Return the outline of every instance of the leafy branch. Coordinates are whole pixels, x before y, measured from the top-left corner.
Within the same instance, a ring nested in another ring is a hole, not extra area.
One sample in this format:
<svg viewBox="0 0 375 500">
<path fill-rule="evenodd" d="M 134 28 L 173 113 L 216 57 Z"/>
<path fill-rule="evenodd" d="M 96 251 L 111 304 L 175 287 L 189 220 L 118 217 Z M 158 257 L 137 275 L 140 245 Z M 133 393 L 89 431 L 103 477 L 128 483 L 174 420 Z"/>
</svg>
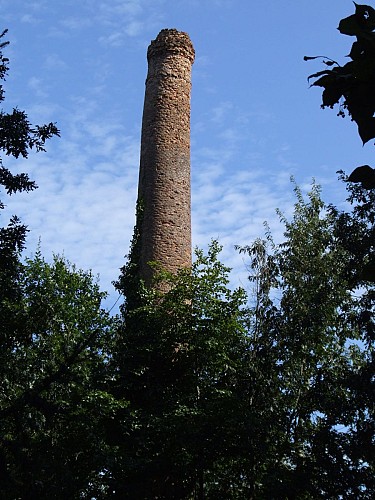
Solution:
<svg viewBox="0 0 375 500">
<path fill-rule="evenodd" d="M 350 61 L 342 66 L 332 59 L 321 56 L 304 56 L 305 61 L 319 58 L 323 58 L 323 62 L 327 67 L 323 70 L 309 76 L 307 81 L 316 80 L 310 85 L 323 88 L 322 97 L 322 108 L 339 106 L 338 116 L 346 117 L 346 112 L 358 126 L 358 132 L 363 144 L 375 138 L 375 32 L 375 9 L 367 5 L 359 5 L 354 2 L 356 13 L 341 20 L 338 27 L 341 34 L 355 37 L 357 41 L 353 42 L 349 55 Z M 361 182 L 363 187 L 369 189 L 375 186 L 375 171 L 366 165 L 358 168 L 349 176 L 348 181 L 355 182 Z"/>
</svg>

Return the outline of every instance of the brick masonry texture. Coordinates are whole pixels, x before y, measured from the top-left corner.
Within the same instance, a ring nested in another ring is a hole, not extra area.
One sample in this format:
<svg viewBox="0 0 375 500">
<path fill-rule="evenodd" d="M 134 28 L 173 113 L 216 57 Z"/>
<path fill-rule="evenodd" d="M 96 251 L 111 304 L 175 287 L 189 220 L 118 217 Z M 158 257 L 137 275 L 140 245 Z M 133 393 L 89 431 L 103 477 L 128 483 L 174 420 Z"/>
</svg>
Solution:
<svg viewBox="0 0 375 500">
<path fill-rule="evenodd" d="M 146 262 L 157 261 L 166 269 L 174 273 L 182 267 L 190 267 L 192 259 L 191 238 L 191 199 L 190 176 L 190 112 L 191 70 L 195 55 L 193 46 L 188 35 L 173 29 L 163 29 L 150 45 L 147 52 L 148 66 L 143 113 L 138 198 L 143 209 L 139 223 L 140 237 L 139 271 L 142 278 L 149 284 L 153 273 Z"/>
</svg>

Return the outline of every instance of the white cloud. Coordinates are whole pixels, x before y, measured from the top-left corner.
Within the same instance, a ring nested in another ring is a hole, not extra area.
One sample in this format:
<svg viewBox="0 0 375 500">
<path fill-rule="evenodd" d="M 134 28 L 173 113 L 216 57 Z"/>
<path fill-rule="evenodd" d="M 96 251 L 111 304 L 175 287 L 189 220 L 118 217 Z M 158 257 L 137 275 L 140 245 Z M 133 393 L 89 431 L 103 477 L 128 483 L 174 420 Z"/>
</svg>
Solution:
<svg viewBox="0 0 375 500">
<path fill-rule="evenodd" d="M 223 124 L 225 119 L 228 115 L 229 112 L 233 110 L 233 103 L 229 101 L 226 101 L 221 103 L 217 106 L 213 108 L 212 113 L 212 121 L 219 124 Z"/>
<path fill-rule="evenodd" d="M 123 45 L 124 41 L 124 33 L 122 32 L 117 32 L 119 31 L 103 36 L 99 37 L 99 43 L 100 43 L 106 46 L 115 47 L 119 47 Z"/>
<path fill-rule="evenodd" d="M 22 16 L 20 20 L 21 20 L 22 23 L 29 24 L 36 24 L 41 21 L 31 14 L 26 14 Z"/>
<path fill-rule="evenodd" d="M 156 36 L 160 19 L 174 19 L 167 10 L 156 7 L 169 4 L 160 0 L 83 0 L 79 2 L 69 0 L 60 12 L 58 2 L 47 2 L 41 10 L 30 10 L 25 16 L 41 16 L 46 8 L 53 22 L 45 24 L 45 29 L 55 36 L 79 40 L 75 61 L 82 61 L 79 67 L 71 65 L 74 82 L 68 89 L 59 86 L 53 106 L 49 101 L 48 96 L 70 56 L 68 50 L 59 52 L 60 40 L 49 40 L 43 54 L 50 81 L 36 72 L 28 81 L 31 107 L 25 106 L 33 122 L 41 123 L 57 120 L 63 136 L 47 144 L 48 154 L 31 155 L 27 162 L 16 162 L 18 171 L 27 171 L 40 187 L 34 193 L 16 195 L 9 200 L 8 213 L 17 213 L 31 229 L 27 253 L 35 250 L 40 235 L 43 253 L 47 258 L 53 252 L 62 253 L 79 266 L 100 274 L 102 287 L 112 291 L 111 282 L 117 278 L 132 237 L 137 189 L 139 157 L 139 124 L 129 101 L 135 97 L 142 103 L 147 42 Z M 268 220 L 277 242 L 282 239 L 282 228 L 275 213 L 276 206 L 289 215 L 294 202 L 293 191 L 289 181 L 290 173 L 299 173 L 294 148 L 273 135 L 270 125 L 276 126 L 273 108 L 256 102 L 244 103 L 228 88 L 222 93 L 212 75 L 216 94 L 206 87 L 205 72 L 212 69 L 211 59 L 198 53 L 193 73 L 196 105 L 193 109 L 192 136 L 192 210 L 194 246 L 206 247 L 211 238 L 218 238 L 224 246 L 222 257 L 227 265 L 234 267 L 233 283 L 247 282 L 243 258 L 232 249 L 235 244 L 245 245 L 264 233 L 263 222 Z M 137 61 L 129 57 L 128 44 L 138 36 L 144 52 L 137 52 Z M 136 73 L 143 74 L 139 93 L 134 92 Z M 114 87 L 120 88 L 125 96 L 120 104 Z M 118 60 L 112 55 L 120 53 L 107 47 L 124 47 Z M 113 290 L 110 301 L 114 302 L 116 295 Z M 56 16 L 64 10 L 66 17 Z M 307 182 L 305 176 L 296 182 Z M 70 8 L 80 7 L 70 14 Z M 114 96 L 106 97 L 112 91 Z"/>
<path fill-rule="evenodd" d="M 127 35 L 132 37 L 137 36 L 141 34 L 144 28 L 144 24 L 142 22 L 134 20 L 128 23 L 125 28 L 125 32 Z"/>
<path fill-rule="evenodd" d="M 85 28 L 89 27 L 93 25 L 93 20 L 88 17 L 84 17 L 78 16 L 76 17 L 70 16 L 61 20 L 60 23 L 64 28 L 71 30 L 81 30 Z"/>
<path fill-rule="evenodd" d="M 96 106 L 88 101 L 85 110 L 81 107 L 72 114 L 72 109 L 66 110 L 66 117 L 69 121 L 69 127 L 65 129 L 62 139 L 55 139 L 48 144 L 48 153 L 31 154 L 27 161 L 16 161 L 12 163 L 12 171 L 27 171 L 40 187 L 34 192 L 16 195 L 6 200 L 8 204 L 7 215 L 15 213 L 28 225 L 31 231 L 28 238 L 27 254 L 35 250 L 40 236 L 42 252 L 48 259 L 53 253 L 64 254 L 67 259 L 84 269 L 92 268 L 94 274 L 99 273 L 102 287 L 112 292 L 109 302 L 116 296 L 110 283 L 118 277 L 119 269 L 124 263 L 124 256 L 128 251 L 133 229 L 138 173 L 139 139 L 126 134 L 120 123 L 108 117 L 99 121 L 94 118 Z"/>
<path fill-rule="evenodd" d="M 46 92 L 45 85 L 42 79 L 36 77 L 32 77 L 28 80 L 27 84 L 29 88 L 33 91 L 38 98 L 45 98 L 48 96 L 48 92 Z"/>
<path fill-rule="evenodd" d="M 99 13 L 109 20 L 111 20 L 119 16 L 127 16 L 134 17 L 139 15 L 143 13 L 143 6 L 146 2 L 143 0 L 114 0 L 110 1 L 101 1 L 99 7 Z"/>
<path fill-rule="evenodd" d="M 159 5 L 163 3 L 163 0 L 113 0 L 111 1 L 103 1 L 99 4 L 99 8 L 95 8 L 94 15 L 98 24 L 102 25 L 105 31 L 98 39 L 101 44 L 112 47 L 125 46 L 127 38 L 143 37 L 147 31 L 153 30 L 159 24 L 160 16 Z"/>
<path fill-rule="evenodd" d="M 46 56 L 44 64 L 47 70 L 64 70 L 68 69 L 68 65 L 59 55 L 55 54 L 50 54 Z"/>
</svg>

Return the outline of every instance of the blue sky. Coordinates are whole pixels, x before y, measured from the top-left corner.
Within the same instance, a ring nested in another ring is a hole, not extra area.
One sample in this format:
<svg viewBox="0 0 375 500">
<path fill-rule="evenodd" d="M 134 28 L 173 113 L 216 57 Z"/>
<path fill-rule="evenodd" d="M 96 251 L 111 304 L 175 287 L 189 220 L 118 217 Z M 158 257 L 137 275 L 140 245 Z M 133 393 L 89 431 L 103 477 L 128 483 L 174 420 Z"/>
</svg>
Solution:
<svg viewBox="0 0 375 500">
<path fill-rule="evenodd" d="M 371 143 L 363 147 L 352 122 L 338 118 L 335 111 L 320 109 L 321 97 L 319 89 L 309 88 L 306 76 L 323 68 L 318 61 L 304 62 L 303 55 L 326 55 L 344 63 L 353 39 L 340 35 L 336 28 L 340 19 L 353 13 L 353 2 L 344 0 L 199 0 L 0 0 L 2 29 L 8 28 L 10 71 L 6 84 L 5 111 L 15 106 L 26 110 L 32 123 L 57 122 L 62 137 L 49 142 L 47 154 L 31 155 L 27 161 L 4 161 L 15 171 L 27 171 L 40 187 L 37 191 L 7 199 L 8 213 L 17 213 L 30 228 L 26 254 L 31 255 L 41 237 L 42 253 L 49 259 L 53 253 L 64 254 L 71 262 L 100 276 L 101 287 L 110 292 L 109 304 L 117 299 L 110 282 L 117 277 L 128 250 L 133 228 L 138 175 L 141 121 L 147 65 L 146 52 L 149 44 L 164 27 L 189 32 L 196 51 L 196 60 L 193 67 L 191 138 L 193 244 L 205 248 L 212 237 L 224 244 L 223 261 L 234 268 L 233 283 L 246 285 L 246 272 L 242 258 L 232 249 L 235 244 L 247 244 L 264 233 L 263 221 L 268 220 L 277 241 L 282 238 L 282 228 L 275 213 L 276 207 L 290 215 L 294 201 L 290 175 L 305 190 L 313 177 L 322 185 L 324 200 L 341 206 L 345 198 L 345 188 L 337 179 L 336 170 L 343 169 L 349 172 L 356 166 L 372 162 L 374 147 Z"/>
</svg>

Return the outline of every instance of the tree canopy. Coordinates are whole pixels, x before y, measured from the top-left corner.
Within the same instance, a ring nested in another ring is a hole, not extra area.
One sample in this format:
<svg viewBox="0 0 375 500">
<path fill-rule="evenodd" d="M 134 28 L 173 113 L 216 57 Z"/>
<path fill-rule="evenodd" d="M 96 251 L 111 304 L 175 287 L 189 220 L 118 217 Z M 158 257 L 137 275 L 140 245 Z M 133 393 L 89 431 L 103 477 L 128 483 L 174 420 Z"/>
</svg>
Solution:
<svg viewBox="0 0 375 500">
<path fill-rule="evenodd" d="M 63 258 L 55 257 L 52 264 L 48 264 L 38 252 L 33 259 L 27 259 L 18 275 L 20 291 L 18 297 L 13 300 L 2 298 L 2 318 L 12 318 L 12 325 L 2 325 L 0 355 L 0 498 L 74 498 L 88 490 L 96 491 L 99 472 L 103 466 L 104 443 L 103 421 L 111 418 L 114 410 L 121 403 L 114 401 L 106 391 L 109 348 L 112 339 L 109 314 L 99 307 L 103 296 L 90 273 L 86 273 L 70 265 Z M 12 326 L 11 335 L 6 335 Z"/>
<path fill-rule="evenodd" d="M 371 499 L 375 496 L 374 463 L 374 340 L 375 334 L 374 249 L 375 195 L 371 186 L 348 182 L 349 209 L 342 211 L 322 200 L 319 186 L 313 184 L 307 196 L 295 185 L 296 201 L 291 219 L 278 211 L 284 230 L 284 241 L 276 245 L 270 231 L 239 250 L 248 260 L 249 290 L 230 287 L 229 269 L 219 261 L 221 246 L 214 240 L 206 253 L 198 249 L 192 268 L 173 275 L 155 265 L 155 286 L 146 287 L 137 274 L 137 227 L 128 264 L 123 267 L 115 286 L 126 298 L 119 315 L 112 317 L 100 306 L 104 296 L 91 272 L 82 271 L 57 255 L 48 263 L 38 250 L 32 258 L 22 258 L 27 228 L 15 216 L 0 232 L 0 497 L 6 500 L 33 499 L 242 499 Z M 32 147 L 43 151 L 45 140 L 59 133 L 54 124 L 31 127 L 24 112 L 0 113 L 0 148 L 6 155 L 26 157 Z M 14 175 L 0 163 L 0 182 L 8 195 L 36 188 L 26 174 Z M 359 35 L 359 27 L 372 26 L 373 12 L 356 4 L 356 14 L 339 24 L 343 33 Z M 8 42 L 0 44 L 1 79 L 8 71 L 8 60 L 1 54 Z M 334 68 L 320 77 L 337 76 Z"/>
<path fill-rule="evenodd" d="M 2 187 L 8 196 L 18 192 L 34 190 L 37 186 L 34 181 L 30 180 L 26 173 L 14 174 L 3 164 L 3 155 L 16 158 L 21 157 L 27 158 L 30 150 L 34 148 L 38 151 L 43 151 L 45 143 L 49 138 L 59 135 L 59 131 L 54 123 L 43 125 L 31 125 L 25 112 L 15 108 L 10 112 L 0 110 L 0 188 Z M 19 293 L 17 287 L 20 264 L 19 258 L 25 243 L 27 228 L 14 214 L 6 227 L 0 227 L 0 294 L 3 299 L 13 297 Z M 4 30 L 0 35 L 0 104 L 5 100 L 4 82 L 9 69 L 9 59 L 3 55 L 3 49 L 7 47 L 9 41 L 2 41 L 8 30 Z M 0 317 L 4 318 L 4 322 L 8 320 L 6 313 L 2 312 L 0 306 Z M 4 202 L 0 197 L 0 212 L 4 207 Z M 3 196 L 0 190 L 1 197 Z"/>
</svg>

